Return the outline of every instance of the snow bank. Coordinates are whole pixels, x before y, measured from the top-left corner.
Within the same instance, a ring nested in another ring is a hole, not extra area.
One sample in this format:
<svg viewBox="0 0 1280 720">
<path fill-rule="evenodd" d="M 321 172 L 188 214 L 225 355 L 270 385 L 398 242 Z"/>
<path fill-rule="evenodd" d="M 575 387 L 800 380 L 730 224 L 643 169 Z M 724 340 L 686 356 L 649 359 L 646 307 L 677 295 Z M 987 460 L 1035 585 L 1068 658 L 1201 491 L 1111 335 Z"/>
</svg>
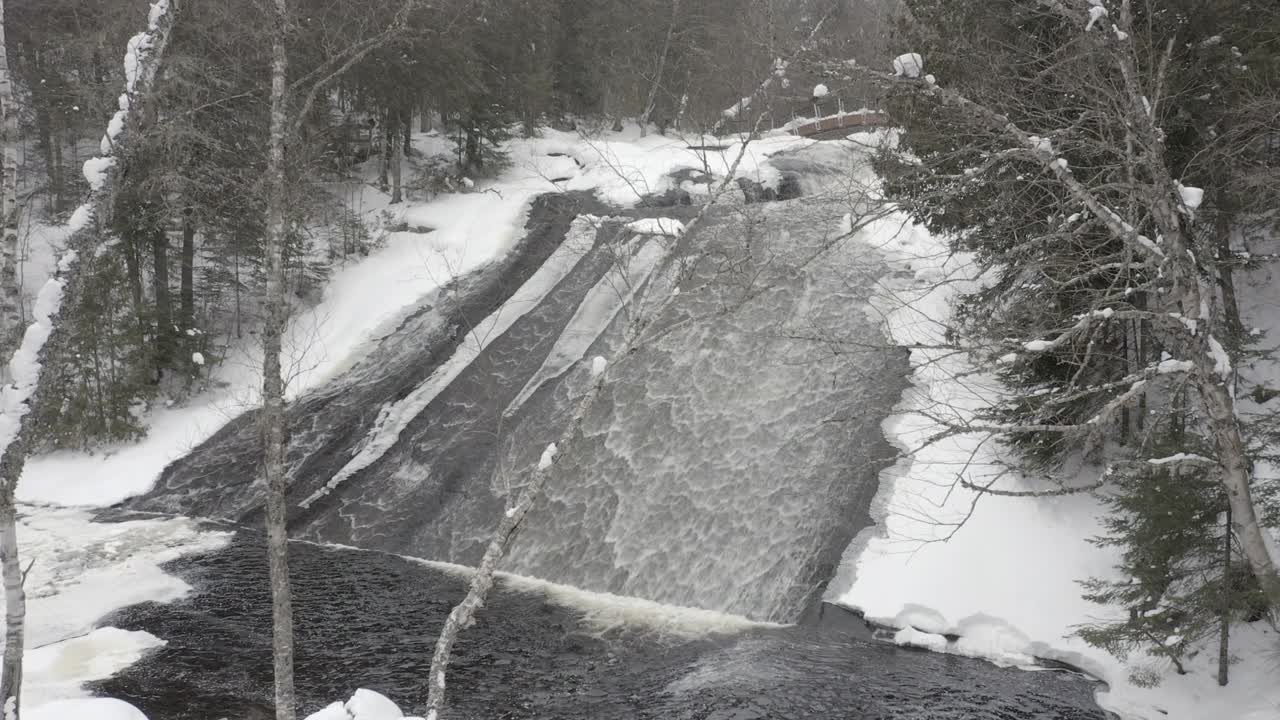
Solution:
<svg viewBox="0 0 1280 720">
<path fill-rule="evenodd" d="M 143 714 L 131 705 L 119 700 L 108 698 L 95 698 L 89 699 L 63 700 L 33 707 L 23 706 L 22 717 L 28 720 L 148 720 Z"/>
<path fill-rule="evenodd" d="M 309 716 L 304 720 L 402 720 L 422 720 L 418 718 L 406 718 L 398 706 L 392 701 L 379 693 L 362 688 L 357 690 L 351 699 L 344 703 L 336 702 Z"/>
<path fill-rule="evenodd" d="M 84 695 L 81 683 L 107 678 L 163 642 L 148 634 L 96 626 L 99 619 L 115 610 L 142 602 L 167 602 L 181 598 L 191 590 L 185 582 L 164 573 L 160 566 L 185 554 L 210 551 L 225 543 L 229 534 L 205 532 L 188 520 L 146 520 L 104 524 L 93 523 L 89 514 L 67 509 L 21 507 L 17 531 L 25 562 L 32 563 L 26 583 L 28 601 L 26 670 L 24 680 L 24 701 L 28 707 Z M 92 714 L 74 717 L 114 717 Z"/>
</svg>

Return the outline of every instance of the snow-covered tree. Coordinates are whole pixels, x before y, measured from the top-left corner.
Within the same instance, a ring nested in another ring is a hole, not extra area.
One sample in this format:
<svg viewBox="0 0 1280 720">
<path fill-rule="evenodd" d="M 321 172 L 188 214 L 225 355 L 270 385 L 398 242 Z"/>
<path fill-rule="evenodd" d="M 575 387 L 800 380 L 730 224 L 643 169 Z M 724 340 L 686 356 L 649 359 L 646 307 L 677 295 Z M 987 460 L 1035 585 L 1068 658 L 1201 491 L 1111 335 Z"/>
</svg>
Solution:
<svg viewBox="0 0 1280 720">
<path fill-rule="evenodd" d="M 126 142 L 128 128 L 138 107 L 144 103 L 155 79 L 177 8 L 175 0 L 158 0 L 150 8 L 146 29 L 132 38 L 124 52 L 125 88 L 102 142 L 100 156 L 85 163 L 84 172 L 92 194 L 71 217 L 72 247 L 61 257 L 53 277 L 41 289 L 33 311 L 34 321 L 27 327 L 9 362 L 8 382 L 0 391 L 0 573 L 3 577 L 6 612 L 5 648 L 0 671 L 0 693 L 6 718 L 18 718 L 20 711 L 25 621 L 24 571 L 20 564 L 16 533 L 16 488 L 31 447 L 31 406 L 40 402 L 48 389 L 41 370 L 50 345 L 57 343 L 67 332 L 60 313 L 64 294 L 75 292 L 83 279 L 82 259 L 110 251 L 111 245 L 98 225 L 110 216 L 112 186 L 118 172 L 116 150 Z M 4 98 L 6 115 L 12 111 L 12 94 Z M 6 327 L 3 332 L 15 334 L 17 327 Z M 16 139 L 6 133 L 6 146 Z M 10 315 L 5 322 L 17 321 Z"/>
<path fill-rule="evenodd" d="M 1215 196 L 1223 176 L 1200 171 L 1202 167 L 1228 168 L 1227 157 L 1250 143 L 1222 144 L 1213 129 L 1190 126 L 1186 106 L 1215 85 L 1215 75 L 1250 71 L 1207 64 L 1206 56 L 1219 57 L 1211 28 L 1230 22 L 1258 27 L 1258 18 L 1276 12 L 1256 3 L 1225 4 L 1218 19 L 1199 12 L 1200 3 L 1062 0 L 999 0 L 981 5 L 921 0 L 907 3 L 914 24 L 909 34 L 913 71 L 842 68 L 839 72 L 874 78 L 891 92 L 890 104 L 904 127 L 902 153 L 886 158 L 882 168 L 894 199 L 936 231 L 950 234 L 986 268 L 987 287 L 966 299 L 960 311 L 964 328 L 1009 385 L 1019 391 L 975 422 L 953 423 L 947 433 L 979 433 L 1002 438 L 1044 469 L 1066 460 L 1093 459 L 1104 469 L 1093 489 L 1107 481 L 1106 467 L 1149 459 L 1171 464 L 1174 475 L 1198 468 L 1221 488 L 1241 554 L 1272 606 L 1280 606 L 1279 556 L 1262 525 L 1256 497 L 1264 481 L 1253 476 L 1249 427 L 1237 416 L 1235 364 L 1229 349 L 1232 313 L 1220 266 L 1221 247 L 1206 230 L 1207 198 Z M 1166 417 L 1186 414 L 1188 452 L 1163 456 L 1155 431 Z M 1225 43 L 1243 48 L 1263 38 L 1244 36 Z"/>
</svg>

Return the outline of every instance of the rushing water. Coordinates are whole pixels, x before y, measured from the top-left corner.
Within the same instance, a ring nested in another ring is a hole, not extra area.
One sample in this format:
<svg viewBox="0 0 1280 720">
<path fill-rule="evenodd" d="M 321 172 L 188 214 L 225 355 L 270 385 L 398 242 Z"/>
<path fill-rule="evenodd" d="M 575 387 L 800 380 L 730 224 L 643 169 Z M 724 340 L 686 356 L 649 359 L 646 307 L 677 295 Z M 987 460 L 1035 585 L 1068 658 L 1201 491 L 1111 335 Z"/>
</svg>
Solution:
<svg viewBox="0 0 1280 720">
<path fill-rule="evenodd" d="M 886 344 L 865 308 L 875 282 L 887 269 L 869 242 L 840 236 L 848 194 L 830 193 L 786 201 L 719 207 L 684 241 L 633 236 L 619 220 L 571 220 L 590 205 L 584 197 L 545 197 L 530 213 L 529 236 L 509 258 L 429 299 L 355 369 L 295 404 L 292 419 L 291 523 L 294 536 L 464 564 L 477 563 L 495 519 L 547 444 L 558 436 L 590 380 L 591 357 L 613 356 L 631 323 L 673 291 L 680 294 L 649 324 L 647 338 L 624 354 L 516 542 L 505 566 L 515 572 L 595 590 L 773 620 L 792 620 L 817 599 L 850 539 L 865 523 L 878 472 L 893 456 L 878 427 L 904 387 L 905 353 L 892 348 L 842 355 L 794 337 L 827 330 Z M 153 493 L 130 504 L 132 508 L 252 521 L 259 503 L 253 423 L 246 416 L 169 469 Z M 815 154 L 783 162 L 812 176 L 840 172 L 851 156 Z M 647 212 L 691 216 L 695 207 L 671 207 Z M 807 177 L 794 171 L 789 184 L 800 185 Z"/>
</svg>

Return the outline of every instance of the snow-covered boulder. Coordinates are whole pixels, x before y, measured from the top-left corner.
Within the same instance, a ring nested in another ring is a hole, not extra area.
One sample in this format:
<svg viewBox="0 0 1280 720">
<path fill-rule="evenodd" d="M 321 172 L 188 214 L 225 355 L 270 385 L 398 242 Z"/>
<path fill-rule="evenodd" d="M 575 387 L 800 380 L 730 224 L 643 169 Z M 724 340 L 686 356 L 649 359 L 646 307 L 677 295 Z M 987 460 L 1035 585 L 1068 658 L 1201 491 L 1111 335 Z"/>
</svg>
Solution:
<svg viewBox="0 0 1280 720">
<path fill-rule="evenodd" d="M 357 690 L 346 703 L 335 702 L 309 716 L 304 720 L 416 720 L 404 716 L 399 707 L 391 700 L 377 692 L 361 688 Z"/>
<path fill-rule="evenodd" d="M 924 65 L 922 56 L 918 53 L 907 53 L 896 57 L 893 61 L 894 74 L 901 77 L 919 78 L 923 72 Z"/>
</svg>

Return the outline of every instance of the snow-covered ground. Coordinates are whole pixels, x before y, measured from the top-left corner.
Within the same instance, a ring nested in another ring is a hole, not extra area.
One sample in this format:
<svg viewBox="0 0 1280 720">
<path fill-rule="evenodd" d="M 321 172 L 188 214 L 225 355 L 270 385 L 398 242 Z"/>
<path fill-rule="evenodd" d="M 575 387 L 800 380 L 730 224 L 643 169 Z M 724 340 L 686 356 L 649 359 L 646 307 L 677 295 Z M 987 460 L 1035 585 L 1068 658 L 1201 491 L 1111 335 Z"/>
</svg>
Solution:
<svg viewBox="0 0 1280 720">
<path fill-rule="evenodd" d="M 1002 390 L 997 380 L 973 367 L 966 356 L 945 350 L 950 301 L 968 285 L 974 274 L 968 257 L 949 254 L 945 243 L 903 217 L 887 217 L 862 232 L 911 270 L 910 277 L 885 287 L 877 306 L 894 341 L 912 348 L 913 381 L 896 414 L 884 423 L 885 434 L 907 454 L 884 474 L 873 512 L 879 524 L 860 535 L 845 556 L 853 566 L 853 583 L 836 601 L 864 612 L 869 620 L 899 628 L 898 643 L 990 659 L 1000 664 L 1025 665 L 1035 656 L 1067 661 L 1105 680 L 1111 687 L 1098 693 L 1099 704 L 1127 720 L 1204 720 L 1208 718 L 1259 720 L 1280 718 L 1280 638 L 1264 623 L 1235 628 L 1231 651 L 1238 657 L 1227 688 L 1216 686 L 1216 648 L 1201 652 L 1187 663 L 1188 675 L 1178 676 L 1168 662 L 1136 652 L 1124 663 L 1074 637 L 1077 626 L 1121 613 L 1083 600 L 1077 580 L 1114 576 L 1115 552 L 1086 542 L 1102 533 L 1103 504 L 1090 494 L 1036 499 L 981 496 L 958 485 L 960 474 L 983 486 L 1000 473 L 996 447 L 976 436 L 958 436 L 932 443 L 925 441 L 940 429 L 925 413 L 963 421 Z M 996 488 L 1015 491 L 1048 488 L 1042 480 L 1009 474 L 998 479 Z M 1133 670 L 1155 671 L 1163 681 L 1155 688 L 1139 687 L 1129 680 Z M 1254 305 L 1276 308 L 1280 286 L 1270 282 L 1271 296 Z M 947 634 L 961 636 L 957 642 L 947 642 Z M 1252 283 L 1255 292 L 1268 284 Z"/>
</svg>

